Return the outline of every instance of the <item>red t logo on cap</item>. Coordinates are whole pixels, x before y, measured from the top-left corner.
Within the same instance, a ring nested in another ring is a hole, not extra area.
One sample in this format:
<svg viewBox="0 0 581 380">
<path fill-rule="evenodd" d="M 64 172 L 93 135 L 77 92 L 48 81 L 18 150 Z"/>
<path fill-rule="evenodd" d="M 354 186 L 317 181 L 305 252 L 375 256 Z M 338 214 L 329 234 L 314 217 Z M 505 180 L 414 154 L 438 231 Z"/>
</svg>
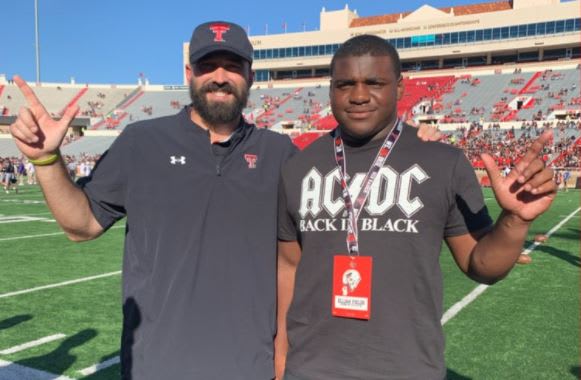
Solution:
<svg viewBox="0 0 581 380">
<path fill-rule="evenodd" d="M 226 42 L 223 38 L 223 34 L 228 31 L 230 30 L 230 26 L 226 24 L 212 24 L 211 26 L 210 24 L 210 29 L 215 35 L 214 41 L 217 42 Z"/>
</svg>

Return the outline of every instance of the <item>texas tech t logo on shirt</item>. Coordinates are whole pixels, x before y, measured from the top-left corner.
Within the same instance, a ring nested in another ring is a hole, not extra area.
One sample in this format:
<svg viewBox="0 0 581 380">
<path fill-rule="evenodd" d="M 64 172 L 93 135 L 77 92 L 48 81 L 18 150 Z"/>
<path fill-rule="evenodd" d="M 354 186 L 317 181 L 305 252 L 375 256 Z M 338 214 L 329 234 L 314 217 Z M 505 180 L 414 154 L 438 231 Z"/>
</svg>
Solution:
<svg viewBox="0 0 581 380">
<path fill-rule="evenodd" d="M 397 173 L 392 167 L 385 166 L 380 169 L 371 187 L 369 196 L 363 209 L 372 218 L 364 218 L 362 214 L 360 230 L 387 231 L 417 233 L 417 225 L 418 221 L 409 219 L 425 206 L 418 196 L 410 198 L 412 186 L 420 184 L 429 179 L 428 175 L 419 165 L 415 164 L 401 173 Z M 302 180 L 299 213 L 301 220 L 300 231 L 329 231 L 346 230 L 346 220 L 342 214 L 345 208 L 344 201 L 341 196 L 340 173 L 339 168 L 335 168 L 323 176 L 316 168 L 312 168 Z M 356 173 L 351 179 L 349 185 L 349 194 L 355 199 L 361 188 L 366 173 Z M 398 207 L 407 219 L 381 219 L 375 218 L 386 214 L 394 205 Z"/>
<path fill-rule="evenodd" d="M 253 154 L 244 154 L 244 159 L 246 160 L 249 169 L 254 169 L 256 168 L 256 164 L 258 157 L 257 155 Z"/>
</svg>

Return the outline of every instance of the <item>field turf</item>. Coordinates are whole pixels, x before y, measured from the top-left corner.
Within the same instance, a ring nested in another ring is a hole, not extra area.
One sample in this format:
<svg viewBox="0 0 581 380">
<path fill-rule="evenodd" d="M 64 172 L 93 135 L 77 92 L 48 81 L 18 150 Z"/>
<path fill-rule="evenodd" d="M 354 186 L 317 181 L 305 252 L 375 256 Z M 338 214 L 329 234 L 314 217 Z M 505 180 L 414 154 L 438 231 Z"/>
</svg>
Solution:
<svg viewBox="0 0 581 380">
<path fill-rule="evenodd" d="M 69 242 L 60 231 L 49 212 L 37 186 L 24 186 L 18 194 L 0 194 L 0 380 L 37 379 L 119 379 L 118 359 L 121 323 L 121 267 L 124 231 L 123 220 L 97 240 L 80 244 Z M 460 311 L 444 324 L 447 345 L 446 356 L 449 379 L 579 379 L 579 293 L 580 250 L 579 191 L 559 192 L 551 209 L 534 223 L 524 249 L 530 246 L 535 234 L 548 232 L 565 220 L 551 235 L 546 243 L 534 247 L 531 252 L 532 264 L 516 267 L 506 279 L 490 287 L 479 287 L 480 293 L 472 302 L 459 304 L 479 285 L 466 278 L 459 270 L 445 247 L 442 252 L 441 262 L 445 286 L 444 311 L 455 305 Z M 490 212 L 495 216 L 499 213 L 490 190 L 484 189 Z M 47 338 L 44 344 L 21 345 Z"/>
</svg>

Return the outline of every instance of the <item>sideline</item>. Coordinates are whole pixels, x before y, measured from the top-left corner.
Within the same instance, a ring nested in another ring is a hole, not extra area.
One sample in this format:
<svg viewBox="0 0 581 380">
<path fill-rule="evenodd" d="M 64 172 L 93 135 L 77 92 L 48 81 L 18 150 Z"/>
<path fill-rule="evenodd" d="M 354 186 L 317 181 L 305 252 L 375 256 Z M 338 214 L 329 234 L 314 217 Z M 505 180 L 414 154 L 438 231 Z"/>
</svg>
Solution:
<svg viewBox="0 0 581 380">
<path fill-rule="evenodd" d="M 80 374 L 84 376 L 88 376 L 93 374 L 99 371 L 110 367 L 116 364 L 120 363 L 120 358 L 121 357 L 117 356 L 86 368 L 78 371 L 76 371 Z"/>
<path fill-rule="evenodd" d="M 482 294 L 490 285 L 481 284 L 474 289 L 460 301 L 455 304 L 446 311 L 442 317 L 441 324 L 444 325 L 453 318 L 463 309 L 467 306 Z M 559 229 L 567 222 L 577 214 L 581 209 L 581 207 L 579 207 L 545 234 L 548 238 Z M 537 246 L 541 244 L 540 242 L 533 242 L 521 253 L 525 255 L 529 255 Z"/>
</svg>

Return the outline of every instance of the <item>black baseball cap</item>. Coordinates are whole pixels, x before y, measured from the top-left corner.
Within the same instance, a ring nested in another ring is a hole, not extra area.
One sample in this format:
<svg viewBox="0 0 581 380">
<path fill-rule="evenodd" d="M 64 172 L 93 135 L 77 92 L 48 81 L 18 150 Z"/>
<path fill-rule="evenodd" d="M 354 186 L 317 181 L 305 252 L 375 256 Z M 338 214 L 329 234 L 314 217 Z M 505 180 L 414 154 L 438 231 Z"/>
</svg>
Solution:
<svg viewBox="0 0 581 380">
<path fill-rule="evenodd" d="M 195 28 L 190 41 L 189 52 L 189 57 L 190 63 L 195 63 L 201 58 L 211 53 L 218 51 L 225 51 L 233 53 L 239 56 L 250 63 L 253 61 L 253 48 L 244 29 L 238 25 L 230 22 L 218 21 L 213 21 L 202 24 Z"/>
</svg>

